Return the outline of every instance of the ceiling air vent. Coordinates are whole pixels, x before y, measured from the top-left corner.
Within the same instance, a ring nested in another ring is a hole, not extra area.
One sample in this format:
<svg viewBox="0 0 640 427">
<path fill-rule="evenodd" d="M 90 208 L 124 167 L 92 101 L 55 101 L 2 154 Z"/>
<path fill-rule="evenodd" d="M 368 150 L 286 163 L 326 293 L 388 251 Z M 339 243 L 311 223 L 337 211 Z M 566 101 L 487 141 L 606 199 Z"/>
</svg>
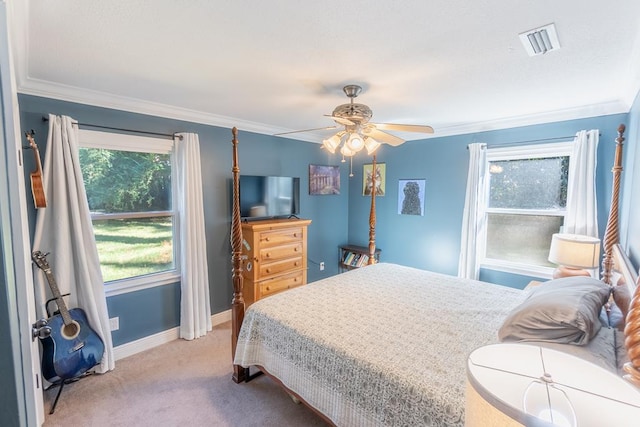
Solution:
<svg viewBox="0 0 640 427">
<path fill-rule="evenodd" d="M 548 24 L 548 25 L 519 34 L 519 36 L 527 52 L 530 56 L 534 56 L 547 53 L 547 52 L 559 49 L 560 47 L 556 30 L 554 24 Z"/>
</svg>

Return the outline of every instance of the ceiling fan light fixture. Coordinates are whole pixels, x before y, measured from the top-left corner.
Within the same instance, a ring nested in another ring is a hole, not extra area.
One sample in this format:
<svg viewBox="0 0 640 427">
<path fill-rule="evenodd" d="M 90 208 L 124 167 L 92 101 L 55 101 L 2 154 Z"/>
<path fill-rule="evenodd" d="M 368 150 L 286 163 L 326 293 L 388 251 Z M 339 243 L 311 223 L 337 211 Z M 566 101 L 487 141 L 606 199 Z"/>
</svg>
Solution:
<svg viewBox="0 0 640 427">
<path fill-rule="evenodd" d="M 345 144 L 348 149 L 354 153 L 354 154 L 359 151 L 363 149 L 365 145 L 363 139 L 363 137 L 356 132 L 351 132 Z"/>
<path fill-rule="evenodd" d="M 372 137 L 366 136 L 364 139 L 364 144 L 368 155 L 372 155 L 380 146 L 381 144 L 373 138 Z"/>
<path fill-rule="evenodd" d="M 327 139 L 323 140 L 322 146 L 328 151 L 333 154 L 334 154 L 341 141 L 341 137 L 340 132 Z"/>
<path fill-rule="evenodd" d="M 356 153 L 357 152 L 350 150 L 346 144 L 341 147 L 340 152 L 343 156 L 350 157 L 356 154 Z"/>
</svg>

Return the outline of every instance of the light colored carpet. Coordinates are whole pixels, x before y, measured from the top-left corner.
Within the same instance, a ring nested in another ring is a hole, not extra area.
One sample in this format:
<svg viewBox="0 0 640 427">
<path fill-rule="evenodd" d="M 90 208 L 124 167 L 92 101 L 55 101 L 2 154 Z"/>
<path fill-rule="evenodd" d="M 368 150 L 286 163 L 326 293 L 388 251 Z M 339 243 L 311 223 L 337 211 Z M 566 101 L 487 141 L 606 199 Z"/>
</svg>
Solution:
<svg viewBox="0 0 640 427">
<path fill-rule="evenodd" d="M 106 374 L 89 376 L 65 386 L 54 414 L 48 415 L 58 389 L 46 390 L 45 395 L 46 427 L 65 426 L 297 426 L 326 426 L 325 422 L 303 404 L 297 404 L 271 379 L 263 375 L 247 383 L 237 384 L 231 380 L 232 372 L 230 342 L 231 327 L 229 322 L 214 328 L 207 336 L 191 341 L 177 340 L 115 362 L 116 369 Z"/>
</svg>

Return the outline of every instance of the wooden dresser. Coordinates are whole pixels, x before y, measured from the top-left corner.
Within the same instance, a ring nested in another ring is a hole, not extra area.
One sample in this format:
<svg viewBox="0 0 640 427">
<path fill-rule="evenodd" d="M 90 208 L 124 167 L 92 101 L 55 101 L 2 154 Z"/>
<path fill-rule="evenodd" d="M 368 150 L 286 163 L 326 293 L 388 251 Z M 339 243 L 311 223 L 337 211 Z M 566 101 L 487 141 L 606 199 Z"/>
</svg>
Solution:
<svg viewBox="0 0 640 427">
<path fill-rule="evenodd" d="M 246 222 L 242 224 L 243 242 L 243 256 L 246 256 L 243 267 L 243 294 L 246 307 L 262 298 L 288 289 L 306 284 L 307 278 L 307 227 L 312 220 L 290 219 L 280 219 Z"/>
</svg>

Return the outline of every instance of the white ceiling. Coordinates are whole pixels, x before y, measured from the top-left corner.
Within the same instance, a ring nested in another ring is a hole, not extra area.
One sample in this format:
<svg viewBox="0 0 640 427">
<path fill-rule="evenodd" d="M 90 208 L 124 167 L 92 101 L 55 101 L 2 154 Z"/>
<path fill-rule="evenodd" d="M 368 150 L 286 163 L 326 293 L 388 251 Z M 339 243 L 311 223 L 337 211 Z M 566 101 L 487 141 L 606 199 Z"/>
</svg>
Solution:
<svg viewBox="0 0 640 427">
<path fill-rule="evenodd" d="M 193 0 L 180 2 L 173 0 L 9 0 L 12 43 L 18 92 L 228 127 L 267 134 L 333 125 L 328 117 L 336 105 L 348 102 L 341 88 L 346 84 L 359 84 L 365 89 L 356 101 L 371 106 L 374 122 L 433 125 L 434 137 L 628 111 L 640 86 L 640 0 L 604 0 L 368 0 L 270 0 Z M 527 56 L 517 34 L 554 22 L 562 49 L 534 57 Z M 321 142 L 317 133 L 299 133 L 294 138 Z M 402 134 L 407 139 L 425 138 L 420 134 Z"/>
</svg>

